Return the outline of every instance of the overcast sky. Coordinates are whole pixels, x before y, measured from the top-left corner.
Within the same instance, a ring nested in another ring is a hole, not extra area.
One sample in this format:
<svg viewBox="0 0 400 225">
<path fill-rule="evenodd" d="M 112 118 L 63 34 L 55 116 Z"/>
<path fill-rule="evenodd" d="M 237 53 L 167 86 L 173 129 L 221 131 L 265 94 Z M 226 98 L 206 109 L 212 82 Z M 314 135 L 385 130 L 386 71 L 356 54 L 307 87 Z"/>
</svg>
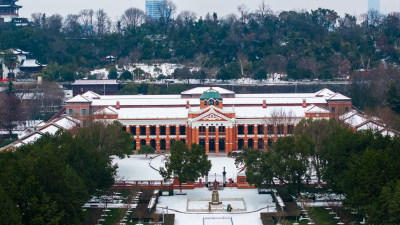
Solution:
<svg viewBox="0 0 400 225">
<path fill-rule="evenodd" d="M 145 6 L 145 0 L 58 0 L 20 0 L 19 2 L 23 7 L 20 12 L 20 16 L 30 18 L 30 15 L 35 12 L 44 12 L 48 15 L 57 13 L 64 16 L 73 13 L 77 13 L 82 9 L 105 9 L 112 19 L 118 18 L 127 8 L 134 7 L 139 8 L 144 10 Z M 341 15 L 348 13 L 354 15 L 359 15 L 366 12 L 368 7 L 368 0 L 265 0 L 270 5 L 271 9 L 277 12 L 284 10 L 303 9 L 311 10 L 319 7 L 332 9 L 336 11 Z M 241 0 L 173 0 L 176 4 L 178 8 L 178 13 L 183 10 L 190 10 L 196 12 L 198 17 L 204 16 L 209 12 L 217 12 L 219 17 L 232 13 L 237 13 L 237 6 L 244 4 L 251 10 L 256 10 L 261 0 L 249 0 L 245 1 Z M 381 12 L 386 14 L 395 11 L 400 12 L 400 0 L 381 0 Z"/>
</svg>

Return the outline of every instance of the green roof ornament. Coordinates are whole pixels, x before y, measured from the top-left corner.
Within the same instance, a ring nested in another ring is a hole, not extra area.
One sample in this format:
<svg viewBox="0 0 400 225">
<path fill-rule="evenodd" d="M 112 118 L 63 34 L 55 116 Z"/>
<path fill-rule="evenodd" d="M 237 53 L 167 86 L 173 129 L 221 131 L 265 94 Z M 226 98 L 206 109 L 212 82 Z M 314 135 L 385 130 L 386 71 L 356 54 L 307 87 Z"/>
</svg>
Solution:
<svg viewBox="0 0 400 225">
<path fill-rule="evenodd" d="M 219 92 L 211 88 L 210 89 L 204 92 L 203 93 L 200 98 L 200 100 L 206 100 L 211 99 L 218 100 L 222 100 L 222 97 Z"/>
</svg>

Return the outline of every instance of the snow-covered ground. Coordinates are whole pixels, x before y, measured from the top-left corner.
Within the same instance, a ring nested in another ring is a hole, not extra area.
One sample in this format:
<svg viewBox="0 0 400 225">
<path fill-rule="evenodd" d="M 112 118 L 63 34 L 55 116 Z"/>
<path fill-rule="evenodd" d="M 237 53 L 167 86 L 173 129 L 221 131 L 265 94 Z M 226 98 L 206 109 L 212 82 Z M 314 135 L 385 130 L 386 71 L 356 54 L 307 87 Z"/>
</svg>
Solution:
<svg viewBox="0 0 400 225">
<path fill-rule="evenodd" d="M 149 155 L 146 159 L 146 155 L 132 155 L 128 158 L 122 159 L 117 158 L 112 162 L 115 163 L 119 166 L 117 173 L 118 179 L 129 180 L 163 180 L 159 173 L 154 169 L 158 169 L 164 166 L 165 155 Z M 219 155 L 209 155 L 209 159 L 210 159 L 212 163 L 212 167 L 209 173 L 209 182 L 213 181 L 215 178 L 221 182 L 223 169 L 225 167 L 227 182 L 230 177 L 235 181 L 237 176 L 238 170 L 235 165 L 233 158 L 229 158 L 223 154 Z"/>
<path fill-rule="evenodd" d="M 150 158 L 156 155 L 149 155 L 147 158 L 146 155 L 132 155 L 127 158 L 122 159 L 116 158 L 113 160 L 113 164 L 117 164 L 118 166 L 117 175 L 117 179 L 122 180 L 163 180 L 159 172 L 153 169 L 149 166 Z"/>
<path fill-rule="evenodd" d="M 223 190 L 219 191 L 220 199 L 229 198 L 243 198 L 246 205 L 246 211 L 238 213 L 233 212 L 229 213 L 228 212 L 194 213 L 187 213 L 186 209 L 187 207 L 187 199 L 198 199 L 211 198 L 212 192 L 205 188 L 200 188 L 192 190 L 183 190 L 187 195 L 162 196 L 159 198 L 158 207 L 168 207 L 169 213 L 175 213 L 175 225 L 203 225 L 203 218 L 213 218 L 211 217 L 219 218 L 223 217 L 227 218 L 231 217 L 234 225 L 262 225 L 260 217 L 260 212 L 275 212 L 275 205 L 272 201 L 271 195 L 260 195 L 256 189 L 246 189 L 226 188 Z M 215 224 L 213 220 L 207 219 L 208 224 Z M 219 224 L 225 224 L 226 220 L 217 219 L 218 221 L 225 222 Z M 173 211 L 175 210 L 180 212 Z"/>
<path fill-rule="evenodd" d="M 169 213 L 175 213 L 175 225 L 203 225 L 203 219 L 206 224 L 216 224 L 220 225 L 229 224 L 241 225 L 262 225 L 260 217 L 260 212 L 275 212 L 275 207 L 270 194 L 258 194 L 258 189 L 248 189 L 226 188 L 218 192 L 219 196 L 225 205 L 230 204 L 233 206 L 233 212 L 230 213 L 226 212 L 201 212 L 187 212 L 188 203 L 188 199 L 201 199 L 211 199 L 212 192 L 205 188 L 197 188 L 193 190 L 183 190 L 187 195 L 160 196 L 157 207 L 159 211 L 167 212 L 166 207 L 168 207 Z M 119 166 L 117 173 L 118 179 L 133 180 L 162 180 L 162 178 L 154 168 L 158 168 L 164 165 L 165 156 L 149 155 L 147 159 L 145 155 L 132 155 L 128 158 L 122 159 L 116 158 L 112 161 Z M 217 173 L 217 179 L 221 179 L 224 166 L 227 173 L 227 179 L 232 178 L 236 179 L 238 171 L 234 163 L 234 159 L 221 155 L 208 155 L 212 163 L 212 168 L 210 172 L 209 181 L 214 180 L 215 173 Z M 243 198 L 242 203 L 236 204 L 237 199 Z M 235 206 L 245 211 L 235 211 Z M 150 157 L 155 157 L 151 161 Z M 218 219 L 209 219 L 214 217 Z"/>
</svg>

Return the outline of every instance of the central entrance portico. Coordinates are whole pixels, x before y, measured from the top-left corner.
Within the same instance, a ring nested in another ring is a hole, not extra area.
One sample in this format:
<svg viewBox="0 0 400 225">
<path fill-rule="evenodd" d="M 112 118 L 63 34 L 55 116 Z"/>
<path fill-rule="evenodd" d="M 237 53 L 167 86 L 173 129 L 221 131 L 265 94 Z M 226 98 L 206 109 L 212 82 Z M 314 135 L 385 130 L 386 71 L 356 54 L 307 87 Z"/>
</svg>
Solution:
<svg viewBox="0 0 400 225">
<path fill-rule="evenodd" d="M 226 152 L 232 151 L 233 143 L 233 139 L 228 137 L 233 134 L 234 118 L 231 118 L 234 113 L 233 111 L 224 110 L 213 105 L 211 105 L 197 111 L 190 111 L 188 116 L 193 119 L 189 119 L 189 123 L 194 131 L 195 138 L 193 140 L 202 145 L 204 144 L 206 149 L 207 153 L 213 152 L 218 153 L 228 151 Z M 220 104 L 222 105 L 222 100 Z"/>
</svg>

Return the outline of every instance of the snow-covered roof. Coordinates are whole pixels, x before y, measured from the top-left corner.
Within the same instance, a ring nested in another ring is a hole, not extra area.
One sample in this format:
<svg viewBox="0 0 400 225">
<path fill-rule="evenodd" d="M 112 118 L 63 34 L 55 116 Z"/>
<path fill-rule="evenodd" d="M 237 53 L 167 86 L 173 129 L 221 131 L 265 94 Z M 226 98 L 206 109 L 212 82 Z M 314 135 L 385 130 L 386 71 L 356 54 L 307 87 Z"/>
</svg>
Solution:
<svg viewBox="0 0 400 225">
<path fill-rule="evenodd" d="M 97 115 L 118 115 L 118 110 L 116 108 L 109 106 L 107 107 L 106 107 L 95 112 L 94 114 Z"/>
<path fill-rule="evenodd" d="M 21 143 L 24 144 L 28 144 L 33 143 L 37 140 L 42 137 L 42 134 L 41 134 L 37 132 L 35 133 L 34 133 L 28 136 L 21 140 Z"/>
<path fill-rule="evenodd" d="M 197 87 L 183 92 L 180 94 L 189 95 L 200 95 L 204 93 L 205 91 L 210 90 L 210 87 Z M 221 94 L 235 94 L 235 92 L 231 91 L 228 90 L 223 88 L 217 87 L 212 87 L 212 89 L 213 89 Z"/>
<path fill-rule="evenodd" d="M 357 131 L 366 130 L 380 131 L 384 129 L 384 127 L 376 124 L 372 122 L 367 122 L 369 123 L 366 123 L 363 125 L 357 128 Z"/>
<path fill-rule="evenodd" d="M 88 99 L 80 95 L 76 95 L 76 96 L 66 101 L 66 103 L 89 103 L 92 102 Z"/>
<path fill-rule="evenodd" d="M 176 119 L 187 118 L 189 109 L 187 109 L 184 107 L 175 107 L 173 108 L 164 108 L 160 109 L 138 108 L 122 108 L 118 110 L 118 119 L 172 119 Z"/>
<path fill-rule="evenodd" d="M 356 110 L 353 110 L 344 114 L 339 117 L 340 120 L 344 120 L 358 113 Z"/>
<path fill-rule="evenodd" d="M 85 93 L 80 96 L 82 96 L 89 99 L 99 99 L 100 97 L 100 95 L 96 93 L 91 91 L 89 91 L 85 92 Z"/>
<path fill-rule="evenodd" d="M 397 135 L 397 134 L 389 130 L 384 130 L 380 132 L 382 133 L 381 134 L 384 136 L 388 136 L 393 137 Z"/>
<path fill-rule="evenodd" d="M 52 124 L 50 124 L 50 125 L 40 130 L 41 133 L 49 133 L 50 135 L 54 135 L 60 128 Z"/>
<path fill-rule="evenodd" d="M 66 117 L 59 119 L 52 123 L 66 130 L 68 130 L 74 128 L 78 123 L 70 118 Z"/>
<path fill-rule="evenodd" d="M 24 60 L 22 64 L 21 63 L 20 68 L 33 68 L 42 67 L 42 65 L 38 63 L 37 63 L 36 59 L 27 59 L 25 60 Z"/>
<path fill-rule="evenodd" d="M 331 101 L 346 100 L 351 100 L 351 99 L 339 93 L 336 93 L 336 94 L 326 100 Z"/>
<path fill-rule="evenodd" d="M 316 91 L 316 96 L 325 97 L 329 97 L 334 95 L 336 93 L 326 88 L 325 88 L 321 90 L 317 92 Z"/>
<path fill-rule="evenodd" d="M 356 114 L 357 115 L 354 115 L 350 117 L 343 121 L 346 123 L 352 126 L 353 127 L 357 127 L 366 122 L 367 120 L 367 119 L 361 116 Z"/>
<path fill-rule="evenodd" d="M 117 80 L 77 80 L 71 85 L 118 85 Z"/>
<path fill-rule="evenodd" d="M 294 118 L 297 117 L 305 117 L 305 109 L 307 109 L 300 106 L 271 106 L 266 108 L 258 107 L 235 107 L 234 110 L 236 113 L 236 118 L 240 119 L 241 118 L 266 118 L 279 117 L 277 118 L 290 117 Z"/>
<path fill-rule="evenodd" d="M 327 110 L 323 108 L 313 105 L 312 105 L 308 107 L 307 106 L 306 113 L 329 113 L 329 110 Z"/>
</svg>

